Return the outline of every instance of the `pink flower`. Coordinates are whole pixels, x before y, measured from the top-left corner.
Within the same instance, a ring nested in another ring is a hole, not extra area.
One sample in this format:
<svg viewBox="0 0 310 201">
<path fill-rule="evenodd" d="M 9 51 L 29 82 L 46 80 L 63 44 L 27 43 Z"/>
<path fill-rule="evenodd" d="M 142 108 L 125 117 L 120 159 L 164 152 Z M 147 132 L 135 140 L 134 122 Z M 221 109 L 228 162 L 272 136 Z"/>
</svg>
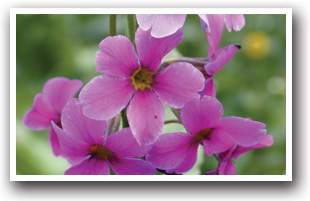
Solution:
<svg viewBox="0 0 310 201">
<path fill-rule="evenodd" d="M 83 112 L 87 117 L 98 120 L 106 120 L 115 116 L 125 108 L 129 104 L 127 111 L 128 121 L 132 132 L 135 138 L 140 145 L 146 145 L 153 144 L 158 138 L 162 130 L 164 123 L 164 109 L 161 101 L 169 107 L 178 108 L 183 107 L 188 101 L 199 97 L 198 91 L 203 89 L 204 78 L 201 72 L 189 63 L 181 62 L 172 64 L 160 72 L 157 72 L 163 57 L 180 43 L 183 37 L 183 33 L 180 29 L 174 34 L 164 38 L 152 38 L 149 31 L 145 31 L 138 29 L 135 36 L 135 41 L 137 53 L 129 39 L 121 35 L 112 37 L 108 37 L 99 44 L 100 51 L 96 53 L 96 71 L 104 74 L 94 78 L 82 89 L 79 97 L 81 102 L 85 105 Z"/>
<path fill-rule="evenodd" d="M 136 16 L 137 22 L 142 30 L 146 31 L 151 28 L 151 34 L 153 37 L 160 38 L 168 36 L 174 34 L 179 29 L 183 26 L 186 19 L 186 14 L 137 14 Z M 228 31 L 231 32 L 232 28 L 236 31 L 240 31 L 245 24 L 245 20 L 243 15 L 241 14 L 199 14 L 202 24 L 202 26 L 207 32 L 211 32 L 215 34 L 219 35 L 219 39 L 220 39 L 224 25 L 225 24 Z M 218 25 L 217 27 L 213 27 L 215 21 Z"/>
<path fill-rule="evenodd" d="M 42 92 L 35 96 L 32 109 L 28 110 L 25 114 L 23 118 L 23 123 L 26 128 L 33 130 L 43 130 L 47 128 L 51 125 L 51 120 L 60 127 L 62 126 L 60 120 L 61 112 L 64 106 L 77 92 L 83 85 L 82 81 L 78 80 L 70 80 L 66 78 L 61 77 L 57 77 L 48 80 L 43 87 Z M 53 153 L 57 156 L 61 154 L 58 139 L 53 129 L 49 128 L 49 135 L 50 133 L 49 140 Z"/>
<path fill-rule="evenodd" d="M 202 143 L 206 155 L 209 156 L 226 151 L 235 144 L 246 147 L 249 147 L 259 143 L 264 138 L 266 131 L 264 128 L 265 124 L 244 118 L 236 117 L 225 117 L 221 118 L 223 114 L 223 108 L 220 102 L 215 98 L 209 96 L 205 96 L 200 99 L 195 99 L 185 105 L 181 111 L 180 116 L 183 124 L 188 133 L 183 133 L 179 132 L 173 133 L 162 134 L 147 155 L 146 158 L 155 168 L 166 170 L 167 173 L 182 173 L 190 170 L 196 161 L 197 153 L 197 149 L 200 143 Z"/>
<path fill-rule="evenodd" d="M 272 146 L 273 142 L 273 137 L 270 135 L 266 135 L 261 142 L 255 145 L 248 147 L 241 146 L 236 144 L 227 151 L 224 152 L 219 154 L 219 159 L 220 161 L 218 166 L 216 170 L 207 172 L 204 174 L 209 175 L 215 175 L 213 174 L 220 175 L 235 175 L 236 171 L 232 160 L 230 159 L 235 159 L 239 158 L 239 156 L 246 152 L 251 150 L 254 149 L 262 148 Z"/>
<path fill-rule="evenodd" d="M 209 43 L 209 53 L 208 51 L 209 56 L 211 56 L 217 52 L 221 37 L 223 31 L 224 25 L 225 24 L 228 31 L 231 32 L 232 28 L 236 31 L 239 31 L 244 27 L 245 23 L 245 19 L 243 15 L 241 14 L 200 14 L 199 16 L 201 20 L 202 28 L 204 28 L 207 34 L 207 38 Z"/>
<path fill-rule="evenodd" d="M 62 152 L 62 156 L 66 158 L 73 166 L 64 172 L 68 175 L 105 175 L 110 174 L 109 165 L 115 174 L 126 175 L 136 175 L 155 174 L 156 170 L 146 161 L 133 157 L 143 157 L 149 149 L 151 147 L 140 147 L 133 137 L 129 128 L 125 128 L 106 137 L 105 130 L 108 127 L 106 121 L 99 121 L 87 118 L 82 111 L 84 105 L 76 99 L 72 99 L 63 109 L 63 114 L 61 117 L 63 128 L 59 128 L 53 121 L 52 125 L 58 136 Z"/>
<path fill-rule="evenodd" d="M 241 46 L 239 45 L 232 44 L 218 50 L 219 45 L 224 26 L 225 24 L 228 31 L 231 32 L 232 28 L 236 31 L 240 31 L 245 24 L 245 20 L 243 15 L 239 14 L 229 15 L 210 14 L 206 15 L 200 15 L 202 27 L 205 29 L 209 46 L 208 54 L 209 58 L 208 62 L 206 63 L 204 67 L 207 74 L 210 78 L 205 84 L 205 88 L 203 92 L 200 93 L 202 96 L 205 95 L 216 97 L 216 93 L 212 77 L 217 72 L 223 68 L 225 64 L 229 62 Z"/>
</svg>

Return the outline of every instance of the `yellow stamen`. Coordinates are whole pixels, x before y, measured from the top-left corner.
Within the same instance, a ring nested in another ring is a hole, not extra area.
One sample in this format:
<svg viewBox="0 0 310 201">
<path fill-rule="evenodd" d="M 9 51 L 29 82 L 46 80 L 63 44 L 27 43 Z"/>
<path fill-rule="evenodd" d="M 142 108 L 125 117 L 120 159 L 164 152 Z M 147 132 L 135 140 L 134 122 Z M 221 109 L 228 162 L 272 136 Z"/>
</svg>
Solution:
<svg viewBox="0 0 310 201">
<path fill-rule="evenodd" d="M 99 158 L 104 158 L 102 159 L 108 160 L 112 155 L 112 153 L 108 150 L 102 146 L 98 145 L 95 145 L 90 147 L 90 151 L 92 156 L 95 156 Z"/>
<path fill-rule="evenodd" d="M 145 68 L 143 68 L 139 67 L 136 71 L 133 72 L 132 76 L 130 76 L 131 84 L 135 89 L 135 90 L 139 90 L 143 91 L 146 89 L 151 89 L 151 85 L 153 82 L 153 77 L 154 73 Z"/>
</svg>

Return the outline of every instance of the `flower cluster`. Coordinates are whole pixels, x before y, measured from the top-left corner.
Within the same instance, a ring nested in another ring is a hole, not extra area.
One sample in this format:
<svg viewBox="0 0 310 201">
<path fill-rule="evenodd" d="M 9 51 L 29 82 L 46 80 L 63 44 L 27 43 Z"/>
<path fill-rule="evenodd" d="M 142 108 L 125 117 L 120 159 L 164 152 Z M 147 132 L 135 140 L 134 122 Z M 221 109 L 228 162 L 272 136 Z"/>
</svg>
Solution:
<svg viewBox="0 0 310 201">
<path fill-rule="evenodd" d="M 135 15 L 139 26 L 135 32 L 134 44 L 124 35 L 110 36 L 101 41 L 99 45 L 99 50 L 96 54 L 96 71 L 103 74 L 93 78 L 82 88 L 82 81 L 58 77 L 48 80 L 44 86 L 41 94 L 36 95 L 33 106 L 24 116 L 23 123 L 27 129 L 42 130 L 49 128 L 51 146 L 54 154 L 65 158 L 72 165 L 64 174 L 84 175 L 103 175 L 110 174 L 110 168 L 115 174 L 126 175 L 150 175 L 160 171 L 170 174 L 181 174 L 190 170 L 195 165 L 198 146 L 202 145 L 206 156 L 215 156 L 219 163 L 217 169 L 204 174 L 237 174 L 231 159 L 236 159 L 243 153 L 253 149 L 271 146 L 273 142 L 272 135 L 266 135 L 265 124 L 253 120 L 249 118 L 233 117 L 223 117 L 224 111 L 222 104 L 216 97 L 216 90 L 213 82 L 214 76 L 238 51 L 241 45 L 233 44 L 219 49 L 219 44 L 225 24 L 228 31 L 240 31 L 246 23 L 243 15 L 199 15 L 202 29 L 205 33 L 209 44 L 208 57 L 204 58 L 189 58 L 185 57 L 172 60 L 162 59 L 183 40 L 183 32 L 182 28 L 187 15 Z M 165 113 L 163 104 L 172 109 L 187 132 L 162 133 L 165 122 Z M 120 131 L 120 115 L 125 126 L 128 120 L 129 127 L 124 126 Z M 81 88 L 78 98 L 74 97 Z"/>
</svg>

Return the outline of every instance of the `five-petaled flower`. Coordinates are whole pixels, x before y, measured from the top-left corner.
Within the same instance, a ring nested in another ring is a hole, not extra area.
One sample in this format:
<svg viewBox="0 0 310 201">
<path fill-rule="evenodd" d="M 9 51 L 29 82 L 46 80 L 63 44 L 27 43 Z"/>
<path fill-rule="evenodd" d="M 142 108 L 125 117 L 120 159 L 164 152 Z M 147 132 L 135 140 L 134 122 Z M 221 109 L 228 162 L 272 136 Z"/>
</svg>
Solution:
<svg viewBox="0 0 310 201">
<path fill-rule="evenodd" d="M 223 114 L 223 108 L 220 102 L 215 98 L 208 96 L 204 96 L 200 99 L 195 99 L 186 104 L 181 111 L 180 116 L 185 129 L 190 133 L 180 133 L 182 132 L 169 133 L 161 135 L 150 151 L 146 156 L 146 159 L 156 168 L 165 170 L 168 173 L 183 173 L 189 171 L 196 161 L 198 145 L 202 143 L 206 155 L 209 156 L 226 151 L 235 144 L 246 147 L 252 146 L 259 143 L 264 137 L 266 133 L 265 124 L 245 118 L 235 117 L 226 117 L 220 118 Z"/>
<path fill-rule="evenodd" d="M 26 112 L 23 118 L 23 123 L 26 128 L 33 130 L 43 130 L 50 126 L 52 121 L 61 128 L 62 125 L 60 119 L 61 113 L 63 108 L 68 101 L 75 96 L 75 95 L 82 86 L 83 85 L 82 81 L 78 80 L 70 80 L 66 78 L 60 77 L 57 77 L 47 80 L 44 86 L 43 85 L 42 93 L 37 94 L 34 99 L 33 108 Z M 58 139 L 53 128 L 49 128 L 49 135 L 50 133 L 49 139 L 53 153 L 57 156 L 61 154 Z"/>
<path fill-rule="evenodd" d="M 107 120 L 115 116 L 125 108 L 129 104 L 127 111 L 128 121 L 132 132 L 135 138 L 140 145 L 148 145 L 153 144 L 161 133 L 164 125 L 164 109 L 161 101 L 169 107 L 176 108 L 182 108 L 189 101 L 200 96 L 197 93 L 203 89 L 204 81 L 204 75 L 192 65 L 184 62 L 175 63 L 158 72 L 162 58 L 179 44 L 183 37 L 183 32 L 181 29 L 172 35 L 162 38 L 155 38 L 150 35 L 150 30 L 146 31 L 138 29 L 135 35 L 136 53 L 133 44 L 124 36 L 120 36 L 108 37 L 101 42 L 99 46 L 100 50 L 96 55 L 96 71 L 105 74 L 93 78 L 81 91 L 79 98 L 81 102 L 85 105 L 83 112 L 87 117 L 98 120 Z"/>
<path fill-rule="evenodd" d="M 107 126 L 106 121 L 99 121 L 87 118 L 82 112 L 83 106 L 77 99 L 73 99 L 64 106 L 62 117 L 61 115 L 62 128 L 60 128 L 52 121 L 52 125 L 58 137 L 63 157 L 67 159 L 73 166 L 64 172 L 68 175 L 106 175 L 110 174 L 109 165 L 115 174 L 124 175 L 140 175 L 155 174 L 156 170 L 147 162 L 141 159 L 134 157 L 143 157 L 150 148 L 151 147 L 145 146 L 143 147 L 138 145 L 129 128 L 125 128 L 108 136 L 104 133 Z"/>
</svg>

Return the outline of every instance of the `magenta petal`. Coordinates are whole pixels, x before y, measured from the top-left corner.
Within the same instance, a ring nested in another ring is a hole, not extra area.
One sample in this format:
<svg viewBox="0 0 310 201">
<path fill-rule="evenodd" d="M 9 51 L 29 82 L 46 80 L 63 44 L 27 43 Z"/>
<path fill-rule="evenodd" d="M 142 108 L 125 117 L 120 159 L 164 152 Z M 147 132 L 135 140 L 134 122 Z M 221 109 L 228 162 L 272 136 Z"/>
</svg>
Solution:
<svg viewBox="0 0 310 201">
<path fill-rule="evenodd" d="M 244 27 L 245 23 L 245 19 L 243 15 L 244 14 L 225 14 L 224 16 L 224 20 L 226 27 L 229 32 L 231 32 L 232 28 L 236 31 L 239 31 Z"/>
<path fill-rule="evenodd" d="M 102 41 L 99 45 L 100 50 L 96 54 L 96 72 L 100 72 L 109 75 L 123 78 L 124 77 L 130 77 L 133 71 L 135 71 L 139 66 L 137 60 L 137 56 L 134 47 L 128 38 L 124 36 L 119 35 L 115 36 L 108 37 Z"/>
<path fill-rule="evenodd" d="M 79 80 L 70 80 L 66 78 L 61 77 L 57 77 L 51 79 L 46 82 L 43 88 L 43 96 L 51 105 L 54 108 L 59 112 L 61 112 L 66 103 L 72 98 L 73 98 L 78 91 L 82 86 L 83 82 Z"/>
<path fill-rule="evenodd" d="M 170 170 L 178 167 L 184 160 L 190 148 L 192 143 L 192 139 L 190 134 L 184 133 L 167 133 L 162 135 L 161 135 L 158 140 L 153 146 L 153 147 L 149 152 L 146 157 L 146 160 L 150 162 L 154 167 L 164 170 Z"/>
<path fill-rule="evenodd" d="M 208 77 L 210 78 L 207 78 L 205 82 L 205 86 L 203 90 L 204 91 L 199 92 L 200 96 L 203 97 L 204 95 L 214 97 L 215 99 L 216 95 L 216 91 L 215 86 L 213 81 L 213 77 Z"/>
<path fill-rule="evenodd" d="M 192 65 L 185 62 L 173 63 L 162 71 L 156 74 L 154 78 L 154 83 L 151 88 L 156 92 L 163 103 L 169 107 L 178 108 L 182 108 L 186 103 L 195 98 L 199 98 L 198 91 L 202 90 L 204 86 L 204 77 L 202 73 L 196 68 Z"/>
<path fill-rule="evenodd" d="M 226 136 L 223 132 L 216 129 L 209 135 L 208 139 L 203 140 L 203 146 L 206 156 L 210 156 L 214 154 L 223 152 L 231 148 L 235 143 Z"/>
<path fill-rule="evenodd" d="M 189 171 L 194 165 L 196 161 L 197 157 L 197 152 L 199 144 L 200 143 L 193 143 L 195 144 L 191 144 L 188 148 L 188 150 L 184 159 L 177 167 L 172 169 L 169 169 L 165 172 L 169 173 L 173 173 L 180 174 Z"/>
<path fill-rule="evenodd" d="M 83 115 L 83 104 L 77 99 L 72 99 L 64 108 L 62 114 L 61 119 L 63 130 L 67 131 L 66 132 L 66 136 L 72 138 L 74 138 L 78 140 L 86 143 L 90 145 L 99 145 L 103 144 L 103 133 L 107 126 L 105 121 L 99 121 L 91 119 Z"/>
<path fill-rule="evenodd" d="M 33 108 L 27 111 L 23 117 L 23 123 L 26 128 L 33 130 L 43 130 L 47 128 L 51 123 L 52 120 L 56 120 L 55 121 L 59 120 L 59 116 L 56 111 L 51 106 L 51 105 L 44 100 L 42 94 L 37 94 L 34 99 Z"/>
<path fill-rule="evenodd" d="M 264 147 L 268 147 L 273 145 L 273 137 L 270 135 L 266 135 L 261 142 L 255 145 L 248 147 L 238 146 L 234 151 L 232 155 L 233 160 L 234 159 L 238 159 L 237 158 L 244 153 L 253 149 L 264 148 Z"/>
<path fill-rule="evenodd" d="M 134 90 L 130 83 L 129 79 L 120 79 L 103 75 L 102 76 L 98 76 L 94 78 L 81 90 L 79 98 L 81 102 L 85 105 L 84 110 L 83 109 L 84 114 L 90 118 L 98 120 L 106 120 L 110 119 L 114 117 L 119 113 L 126 107 L 134 92 Z"/>
<path fill-rule="evenodd" d="M 143 157 L 148 152 L 151 147 L 152 146 L 139 146 L 130 129 L 131 128 L 125 128 L 121 130 L 115 133 L 114 133 L 107 137 L 106 142 L 107 143 L 105 146 L 119 157 Z"/>
<path fill-rule="evenodd" d="M 183 33 L 182 29 L 180 29 L 175 33 L 172 35 L 162 38 L 155 38 L 150 35 L 150 30 L 146 31 L 141 30 L 143 29 L 138 28 L 135 35 L 135 39 L 136 47 L 141 67 L 147 68 L 151 71 L 153 72 L 157 71 L 160 66 L 161 61 L 163 57 L 167 54 L 173 49 L 182 41 L 183 37 Z"/>
<path fill-rule="evenodd" d="M 232 44 L 220 49 L 215 55 L 210 62 L 209 62 L 204 66 L 205 70 L 208 75 L 212 75 L 220 70 L 224 65 L 230 61 L 237 51 L 238 50 L 238 46 Z"/>
<path fill-rule="evenodd" d="M 174 33 L 183 26 L 184 23 L 186 18 L 186 14 L 136 14 L 137 22 L 142 30 L 146 31 L 151 28 L 151 34 L 153 37 L 160 38 L 168 36 Z"/>
<path fill-rule="evenodd" d="M 106 161 L 94 158 L 93 159 L 89 159 L 85 160 L 81 163 L 77 165 L 73 166 L 67 170 L 66 170 L 64 174 L 67 175 L 108 175 L 110 174 L 110 170 L 108 165 Z"/>
<path fill-rule="evenodd" d="M 127 112 L 128 121 L 132 132 L 139 145 L 147 146 L 154 143 L 158 138 L 163 128 L 164 124 L 164 108 L 162 104 L 156 95 L 150 90 L 142 91 L 137 91 L 135 95 L 132 99 L 128 107 Z"/>
<path fill-rule="evenodd" d="M 221 119 L 220 119 L 217 126 L 215 127 L 225 132 L 230 139 L 239 145 L 248 147 L 256 144 L 260 142 L 264 137 L 266 133 L 265 126 L 266 125 L 260 122 L 250 120 L 245 118 L 235 117 L 225 117 Z"/>
<path fill-rule="evenodd" d="M 140 159 L 136 159 L 130 158 L 132 159 L 126 158 L 121 158 L 115 157 L 110 160 L 109 160 L 111 168 L 115 174 L 120 175 L 153 175 L 156 173 L 156 169 L 153 167 L 146 161 Z"/>
<path fill-rule="evenodd" d="M 52 151 L 55 156 L 57 156 L 61 155 L 61 150 L 59 140 L 57 135 L 53 128 L 50 128 L 49 131 L 48 131 L 50 135 L 49 136 L 49 142 L 51 146 Z"/>
<path fill-rule="evenodd" d="M 211 57 L 217 52 L 221 37 L 224 26 L 224 24 L 223 15 L 219 14 L 208 14 L 207 16 L 209 24 L 208 24 L 210 28 L 210 32 L 207 32 L 207 39 L 209 44 L 209 48 L 208 53 L 209 57 Z"/>
<path fill-rule="evenodd" d="M 221 162 L 218 168 L 218 175 L 236 175 L 236 171 L 233 163 L 231 160 L 226 160 L 228 161 Z"/>
<path fill-rule="evenodd" d="M 52 123 L 52 127 L 57 135 L 59 142 L 61 150 L 61 156 L 62 156 L 67 159 L 70 163 L 71 164 L 75 165 L 80 163 L 87 158 L 88 158 L 89 150 L 89 144 L 85 142 L 78 138 L 74 137 L 74 133 L 73 135 L 66 132 L 62 129 L 57 126 L 53 121 Z"/>
<path fill-rule="evenodd" d="M 201 25 L 204 30 L 209 33 L 210 32 L 211 32 L 209 24 L 209 20 L 208 19 L 207 14 L 198 14 L 199 18 L 200 16 Z"/>
<path fill-rule="evenodd" d="M 196 134 L 200 131 L 205 129 L 210 128 L 216 123 L 223 114 L 223 108 L 221 103 L 215 98 L 208 96 L 203 96 L 200 100 L 198 99 L 193 100 L 185 105 L 181 111 L 180 114 L 182 123 L 187 131 L 192 134 Z"/>
</svg>

